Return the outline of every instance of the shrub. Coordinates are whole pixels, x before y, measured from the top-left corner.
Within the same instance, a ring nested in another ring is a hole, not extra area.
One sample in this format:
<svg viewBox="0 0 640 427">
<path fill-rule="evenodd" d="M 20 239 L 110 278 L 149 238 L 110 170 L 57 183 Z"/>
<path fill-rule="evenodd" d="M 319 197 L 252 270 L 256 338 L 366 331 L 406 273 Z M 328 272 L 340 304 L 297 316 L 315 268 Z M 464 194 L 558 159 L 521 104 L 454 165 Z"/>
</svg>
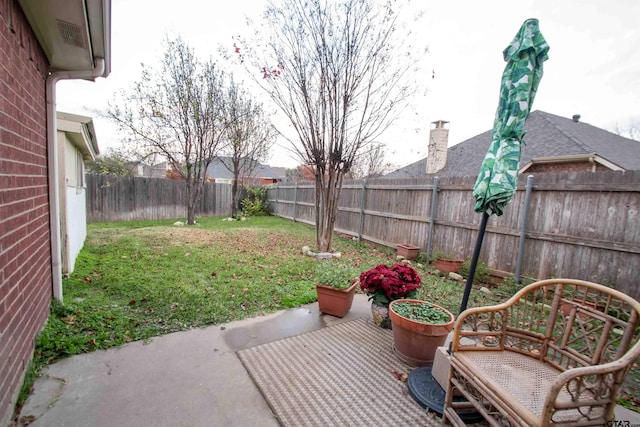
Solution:
<svg viewBox="0 0 640 427">
<path fill-rule="evenodd" d="M 351 286 L 358 275 L 352 266 L 347 264 L 329 260 L 325 261 L 320 261 L 316 267 L 315 278 L 317 283 L 322 285 L 329 286 L 338 289 L 346 289 Z"/>
<path fill-rule="evenodd" d="M 483 261 L 478 260 L 476 267 L 474 278 L 474 283 L 488 283 L 490 279 L 490 271 L 487 265 Z M 470 268 L 471 260 L 467 259 L 462 265 L 460 270 L 460 274 L 465 277 L 468 277 Z"/>
<path fill-rule="evenodd" d="M 246 217 L 252 216 L 269 215 L 271 214 L 269 205 L 267 199 L 267 187 L 243 187 L 244 196 L 241 203 L 242 211 L 242 215 Z"/>
<path fill-rule="evenodd" d="M 434 250 L 431 255 L 431 259 L 432 261 L 438 259 L 445 259 L 454 260 L 459 259 L 461 258 L 453 254 L 444 252 L 439 250 Z"/>
</svg>

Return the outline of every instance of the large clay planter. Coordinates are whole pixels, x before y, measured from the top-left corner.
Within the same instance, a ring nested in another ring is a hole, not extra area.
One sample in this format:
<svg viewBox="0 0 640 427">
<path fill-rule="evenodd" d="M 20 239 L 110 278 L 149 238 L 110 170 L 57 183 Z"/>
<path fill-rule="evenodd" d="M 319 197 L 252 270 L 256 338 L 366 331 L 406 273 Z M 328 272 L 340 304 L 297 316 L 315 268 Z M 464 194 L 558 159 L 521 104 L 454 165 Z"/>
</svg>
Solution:
<svg viewBox="0 0 640 427">
<path fill-rule="evenodd" d="M 440 271 L 444 273 L 451 273 L 449 272 L 459 273 L 464 260 L 460 259 L 453 259 L 437 258 L 434 262 L 434 267 Z"/>
<path fill-rule="evenodd" d="M 318 297 L 318 303 L 320 312 L 332 315 L 338 317 L 343 317 L 347 314 L 351 307 L 353 302 L 356 287 L 359 282 L 355 281 L 348 289 L 337 289 L 332 287 L 319 284 L 316 284 L 316 289 Z"/>
<path fill-rule="evenodd" d="M 443 345 L 449 332 L 453 329 L 455 319 L 452 313 L 441 307 L 431 303 L 431 305 L 443 311 L 449 315 L 450 321 L 445 324 L 428 324 L 411 320 L 405 317 L 398 315 L 393 309 L 394 304 L 402 302 L 408 302 L 412 304 L 423 304 L 427 302 L 410 298 L 391 301 L 389 313 L 392 325 L 395 353 L 400 359 L 411 366 L 432 366 L 437 348 Z"/>
</svg>

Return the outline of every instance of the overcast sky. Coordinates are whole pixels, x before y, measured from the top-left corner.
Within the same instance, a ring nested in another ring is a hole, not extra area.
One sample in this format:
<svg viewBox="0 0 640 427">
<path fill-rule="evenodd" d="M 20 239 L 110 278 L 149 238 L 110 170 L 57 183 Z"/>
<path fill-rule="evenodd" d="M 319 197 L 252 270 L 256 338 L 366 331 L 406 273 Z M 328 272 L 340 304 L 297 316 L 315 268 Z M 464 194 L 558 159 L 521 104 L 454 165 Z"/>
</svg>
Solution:
<svg viewBox="0 0 640 427">
<path fill-rule="evenodd" d="M 609 130 L 640 120 L 640 34 L 638 27 L 640 0 L 571 0 L 494 0 L 487 2 L 472 0 L 423 0 L 417 4 L 426 11 L 416 26 L 429 49 L 422 72 L 427 91 L 419 93 L 414 101 L 415 108 L 381 139 L 387 144 L 390 161 L 401 167 L 426 156 L 430 121 L 445 120 L 450 122 L 449 146 L 491 129 L 498 101 L 500 80 L 504 66 L 502 52 L 527 18 L 539 18 L 541 31 L 550 46 L 549 59 L 544 65 L 544 74 L 532 109 L 567 117 L 580 113 L 582 121 Z M 164 36 L 181 35 L 203 60 L 214 54 L 218 44 L 233 44 L 231 37 L 245 27 L 245 14 L 256 15 L 264 9 L 264 0 L 237 0 L 226 2 L 203 0 L 112 0 L 112 71 L 109 77 L 95 82 L 63 81 L 58 84 L 58 111 L 94 116 L 94 124 L 101 152 L 119 144 L 119 135 L 110 121 L 95 116 L 92 110 L 105 110 L 108 102 L 119 89 L 127 87 L 140 77 L 140 63 L 158 65 Z M 293 167 L 300 162 L 284 150 L 275 147 L 268 165 Z"/>
</svg>

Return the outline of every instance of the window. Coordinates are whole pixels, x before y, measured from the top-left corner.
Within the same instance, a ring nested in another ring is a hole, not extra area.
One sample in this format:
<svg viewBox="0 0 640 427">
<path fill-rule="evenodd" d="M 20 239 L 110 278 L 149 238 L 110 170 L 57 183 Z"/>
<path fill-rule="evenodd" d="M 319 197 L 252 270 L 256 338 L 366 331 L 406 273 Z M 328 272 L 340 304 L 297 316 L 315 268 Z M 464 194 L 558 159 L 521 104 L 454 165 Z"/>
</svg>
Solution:
<svg viewBox="0 0 640 427">
<path fill-rule="evenodd" d="M 82 155 L 79 151 L 76 151 L 76 188 L 85 188 L 84 167 L 84 161 Z"/>
</svg>

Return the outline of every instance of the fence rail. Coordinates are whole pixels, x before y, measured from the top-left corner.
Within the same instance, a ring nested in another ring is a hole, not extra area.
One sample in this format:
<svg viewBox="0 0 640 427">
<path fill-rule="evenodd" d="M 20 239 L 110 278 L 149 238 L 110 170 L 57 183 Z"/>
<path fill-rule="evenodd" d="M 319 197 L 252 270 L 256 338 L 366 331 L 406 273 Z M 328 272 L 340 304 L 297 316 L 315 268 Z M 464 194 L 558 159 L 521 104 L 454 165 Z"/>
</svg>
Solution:
<svg viewBox="0 0 640 427">
<path fill-rule="evenodd" d="M 183 218 L 187 217 L 186 186 L 184 181 L 157 178 L 125 177 L 110 175 L 99 175 L 87 174 L 87 222 L 94 222 L 149 220 Z M 225 184 L 205 183 L 197 214 L 199 216 L 219 216 L 231 214 L 231 185 Z"/>
<path fill-rule="evenodd" d="M 502 217 L 491 216 L 488 222 L 480 259 L 499 274 L 514 275 L 518 264 L 523 276 L 533 278 L 568 277 L 598 282 L 618 289 L 636 298 L 640 298 L 640 288 L 637 281 L 640 276 L 640 171 L 552 174 L 537 174 L 531 178 L 531 190 L 526 198 L 526 176 L 521 176 L 518 190 Z M 476 177 L 450 177 L 437 179 L 426 177 L 422 179 L 348 182 L 343 187 L 335 230 L 365 240 L 392 247 L 399 243 L 413 244 L 428 252 L 436 250 L 470 259 L 476 241 L 481 215 L 474 212 L 475 201 L 471 193 Z M 268 198 L 275 215 L 308 224 L 315 224 L 314 184 L 278 185 L 268 191 Z"/>
</svg>

